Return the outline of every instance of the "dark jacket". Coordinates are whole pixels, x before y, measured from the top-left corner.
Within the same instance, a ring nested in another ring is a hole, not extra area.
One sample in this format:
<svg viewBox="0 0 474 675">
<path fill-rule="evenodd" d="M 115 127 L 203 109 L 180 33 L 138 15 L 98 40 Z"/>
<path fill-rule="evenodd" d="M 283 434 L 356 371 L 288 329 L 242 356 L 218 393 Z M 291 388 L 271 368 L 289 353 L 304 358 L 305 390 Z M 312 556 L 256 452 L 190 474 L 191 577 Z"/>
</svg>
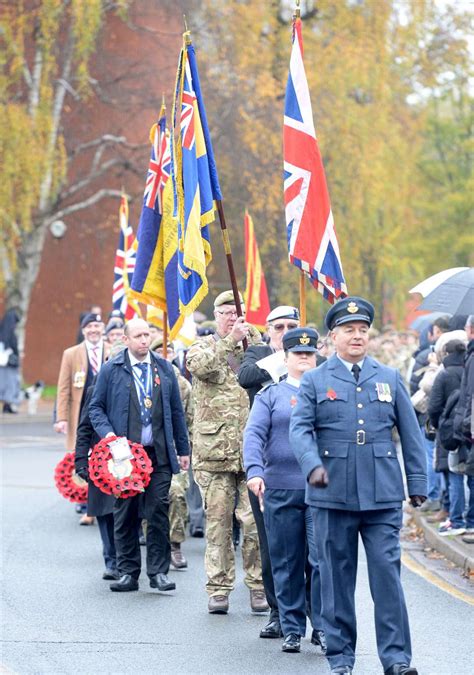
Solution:
<svg viewBox="0 0 474 675">
<path fill-rule="evenodd" d="M 252 406 L 255 395 L 259 392 L 265 382 L 271 382 L 272 378 L 268 372 L 256 365 L 257 361 L 271 355 L 275 350 L 269 345 L 251 345 L 246 349 L 238 374 L 238 379 L 240 386 L 247 390 L 250 402 L 250 406 Z"/>
<path fill-rule="evenodd" d="M 124 350 L 101 368 L 89 408 L 89 415 L 95 430 L 102 439 L 111 431 L 118 436 L 129 437 L 130 404 L 135 388 L 131 367 L 128 355 L 128 350 Z M 155 373 L 152 399 L 161 394 L 162 417 L 167 456 L 173 473 L 179 473 L 180 469 L 176 455 L 190 455 L 187 429 L 177 380 L 171 364 L 150 352 L 152 367 Z M 152 406 L 152 429 L 155 444 L 160 435 L 154 410 L 159 406 Z"/>
<path fill-rule="evenodd" d="M 454 430 L 457 437 L 472 440 L 470 431 L 471 425 L 472 403 L 472 398 L 474 394 L 474 338 L 468 343 L 460 389 L 460 395 L 454 422 Z"/>
<path fill-rule="evenodd" d="M 238 379 L 240 386 L 247 390 L 250 402 L 250 407 L 252 407 L 255 395 L 260 391 L 265 383 L 272 382 L 272 378 L 268 372 L 256 365 L 257 361 L 271 355 L 275 350 L 269 345 L 251 345 L 245 352 L 238 374 Z M 317 354 L 316 366 L 320 365 L 327 359 Z"/>
<path fill-rule="evenodd" d="M 84 403 L 76 435 L 75 464 L 76 471 L 84 468 L 88 469 L 89 450 L 100 440 L 91 423 L 88 410 L 94 389 L 94 384 L 87 389 L 84 399 Z M 88 487 L 87 514 L 91 516 L 104 516 L 113 512 L 115 497 L 104 493 L 89 479 Z"/>
<path fill-rule="evenodd" d="M 459 389 L 463 371 L 464 353 L 453 353 L 445 357 L 443 361 L 443 369 L 441 369 L 435 378 L 429 399 L 428 408 L 428 413 L 431 424 L 438 429 L 438 423 L 447 401 L 452 392 Z M 448 450 L 442 447 L 437 437 L 436 441 L 435 460 L 435 469 L 439 472 L 448 470 Z"/>
</svg>

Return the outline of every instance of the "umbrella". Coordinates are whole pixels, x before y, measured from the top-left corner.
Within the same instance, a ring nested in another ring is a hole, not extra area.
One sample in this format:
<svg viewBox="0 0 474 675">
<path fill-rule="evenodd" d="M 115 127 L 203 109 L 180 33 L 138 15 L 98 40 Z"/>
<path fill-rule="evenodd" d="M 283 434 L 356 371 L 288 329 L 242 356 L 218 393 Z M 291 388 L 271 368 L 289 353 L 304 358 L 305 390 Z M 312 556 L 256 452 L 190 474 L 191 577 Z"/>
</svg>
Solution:
<svg viewBox="0 0 474 675">
<path fill-rule="evenodd" d="M 438 318 L 442 316 L 452 316 L 446 312 L 436 311 L 432 312 L 418 316 L 412 321 L 409 327 L 414 330 L 420 332 L 434 322 Z"/>
<path fill-rule="evenodd" d="M 474 268 L 469 268 L 465 270 L 458 272 L 440 284 L 430 293 L 425 298 L 419 308 L 420 310 L 445 311 L 455 315 L 467 315 L 474 314 Z"/>
<path fill-rule="evenodd" d="M 458 267 L 456 268 L 452 268 L 441 271 L 429 277 L 409 290 L 409 293 L 418 293 L 425 297 L 443 282 L 459 272 L 470 269 L 467 267 Z"/>
</svg>

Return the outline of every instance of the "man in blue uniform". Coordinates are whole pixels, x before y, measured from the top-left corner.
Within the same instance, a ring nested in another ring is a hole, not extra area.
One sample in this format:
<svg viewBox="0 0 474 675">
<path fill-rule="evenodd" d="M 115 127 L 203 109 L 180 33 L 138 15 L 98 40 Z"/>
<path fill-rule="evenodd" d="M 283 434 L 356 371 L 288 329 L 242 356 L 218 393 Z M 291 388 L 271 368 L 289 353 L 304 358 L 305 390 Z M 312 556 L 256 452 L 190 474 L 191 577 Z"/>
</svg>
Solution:
<svg viewBox="0 0 474 675">
<path fill-rule="evenodd" d="M 351 673 L 355 661 L 356 623 L 354 597 L 357 569 L 358 539 L 360 533 L 366 552 L 370 588 L 374 603 L 378 653 L 386 675 L 417 675 L 417 669 L 410 667 L 411 651 L 408 618 L 400 577 L 400 552 L 399 533 L 402 522 L 402 502 L 405 496 L 401 470 L 391 432 L 396 426 L 400 437 L 408 491 L 412 505 L 419 506 L 425 501 L 427 492 L 426 462 L 423 441 L 413 408 L 398 371 L 383 365 L 367 356 L 369 328 L 374 318 L 374 307 L 367 301 L 358 297 L 348 297 L 335 304 L 329 311 L 325 321 L 337 351 L 328 361 L 303 376 L 296 405 L 293 410 L 290 428 L 290 440 L 307 482 L 306 499 L 313 512 L 321 577 L 323 626 L 327 641 L 327 657 L 333 673 Z"/>
</svg>

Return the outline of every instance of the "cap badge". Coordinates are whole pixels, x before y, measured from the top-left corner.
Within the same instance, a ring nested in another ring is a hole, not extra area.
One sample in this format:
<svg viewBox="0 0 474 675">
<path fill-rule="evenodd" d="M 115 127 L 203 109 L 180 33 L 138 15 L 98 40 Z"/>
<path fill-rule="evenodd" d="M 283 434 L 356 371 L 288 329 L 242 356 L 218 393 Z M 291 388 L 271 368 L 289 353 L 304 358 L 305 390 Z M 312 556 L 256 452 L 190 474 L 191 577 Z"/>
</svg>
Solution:
<svg viewBox="0 0 474 675">
<path fill-rule="evenodd" d="M 353 314 L 359 311 L 359 307 L 358 306 L 355 302 L 352 301 L 348 303 L 347 310 L 349 313 Z"/>
<path fill-rule="evenodd" d="M 299 340 L 301 345 L 308 345 L 310 342 L 310 337 L 305 333 L 303 333 L 300 338 Z"/>
</svg>

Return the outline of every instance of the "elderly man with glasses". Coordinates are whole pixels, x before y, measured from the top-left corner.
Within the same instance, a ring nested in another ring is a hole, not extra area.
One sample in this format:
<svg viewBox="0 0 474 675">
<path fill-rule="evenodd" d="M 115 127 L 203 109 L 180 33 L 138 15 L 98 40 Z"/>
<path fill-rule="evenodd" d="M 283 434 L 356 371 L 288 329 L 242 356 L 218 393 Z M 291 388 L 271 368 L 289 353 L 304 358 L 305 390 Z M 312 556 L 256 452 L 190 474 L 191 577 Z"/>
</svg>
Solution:
<svg viewBox="0 0 474 675">
<path fill-rule="evenodd" d="M 208 612 L 218 614 L 226 614 L 229 607 L 228 596 L 234 587 L 235 575 L 234 551 L 232 544 L 232 519 L 234 510 L 243 530 L 242 556 L 246 584 L 250 591 L 251 610 L 259 613 L 268 609 L 263 588 L 257 531 L 249 502 L 242 456 L 242 437 L 249 410 L 248 397 L 238 384 L 237 375 L 243 355 L 242 340 L 247 339 L 250 344 L 262 343 L 257 329 L 246 322 L 244 316 L 238 318 L 232 290 L 218 295 L 214 302 L 216 333 L 199 338 L 190 348 L 187 355 L 187 367 L 192 375 L 193 397 L 195 408 L 193 432 L 193 474 L 202 494 L 207 518 L 205 563 L 207 578 L 206 589 L 209 595 Z"/>
</svg>

